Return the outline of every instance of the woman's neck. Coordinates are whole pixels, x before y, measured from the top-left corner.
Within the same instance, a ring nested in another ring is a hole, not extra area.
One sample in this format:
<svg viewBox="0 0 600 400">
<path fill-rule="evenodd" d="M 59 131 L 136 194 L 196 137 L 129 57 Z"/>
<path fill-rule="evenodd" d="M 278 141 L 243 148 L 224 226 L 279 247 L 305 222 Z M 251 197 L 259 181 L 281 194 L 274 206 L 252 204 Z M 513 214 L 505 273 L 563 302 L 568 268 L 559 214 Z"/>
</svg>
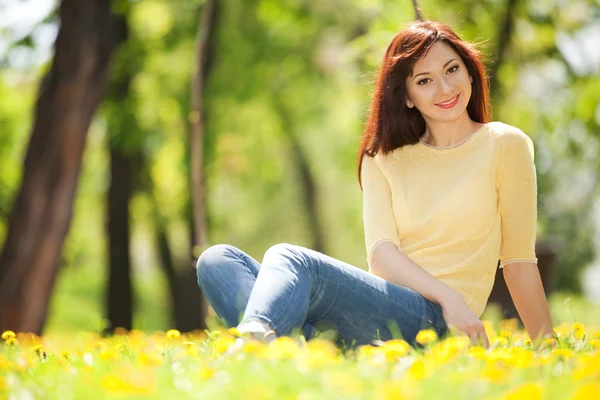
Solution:
<svg viewBox="0 0 600 400">
<path fill-rule="evenodd" d="M 462 118 L 456 121 L 448 122 L 430 121 L 426 121 L 426 130 L 421 140 L 423 142 L 429 145 L 439 147 L 445 147 L 452 146 L 459 143 L 476 131 L 483 125 L 477 122 L 473 121 L 466 114 L 466 118 Z"/>
</svg>

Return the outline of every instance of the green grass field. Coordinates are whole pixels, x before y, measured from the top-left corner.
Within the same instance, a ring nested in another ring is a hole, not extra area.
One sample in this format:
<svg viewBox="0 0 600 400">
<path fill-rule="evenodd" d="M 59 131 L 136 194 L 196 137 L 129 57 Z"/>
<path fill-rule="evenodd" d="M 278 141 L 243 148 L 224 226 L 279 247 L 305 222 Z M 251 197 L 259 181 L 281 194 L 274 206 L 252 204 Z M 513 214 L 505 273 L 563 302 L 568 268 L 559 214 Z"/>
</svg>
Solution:
<svg viewBox="0 0 600 400">
<path fill-rule="evenodd" d="M 146 275 L 145 280 L 136 282 L 138 310 L 134 321 L 139 329 L 102 339 L 97 333 L 103 326 L 102 309 L 103 277 L 90 270 L 69 270 L 61 276 L 53 302 L 47 334 L 41 338 L 26 334 L 4 332 L 0 346 L 0 399 L 102 399 L 106 398 L 199 399 L 476 399 L 526 400 L 547 399 L 600 399 L 600 350 L 599 307 L 580 298 L 557 293 L 551 297 L 551 307 L 556 326 L 556 338 L 535 347 L 513 321 L 500 321 L 493 310 L 488 310 L 483 318 L 492 344 L 489 349 L 471 345 L 465 337 L 436 338 L 433 331 L 423 331 L 417 339 L 425 346 L 418 350 L 398 338 L 378 347 L 368 346 L 341 350 L 323 337 L 306 342 L 298 338 L 281 338 L 268 345 L 250 341 L 234 354 L 227 354 L 227 350 L 236 338 L 237 331 L 216 327 L 211 331 L 183 335 L 173 330 L 168 331 L 168 307 L 160 277 Z"/>
</svg>

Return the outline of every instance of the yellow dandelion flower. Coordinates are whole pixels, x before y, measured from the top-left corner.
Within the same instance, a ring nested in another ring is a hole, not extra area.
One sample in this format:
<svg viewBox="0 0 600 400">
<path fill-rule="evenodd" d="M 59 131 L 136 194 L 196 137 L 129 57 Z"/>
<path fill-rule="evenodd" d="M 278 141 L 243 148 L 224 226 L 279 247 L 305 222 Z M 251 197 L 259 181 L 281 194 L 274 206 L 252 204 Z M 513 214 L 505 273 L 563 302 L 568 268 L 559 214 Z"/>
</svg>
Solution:
<svg viewBox="0 0 600 400">
<path fill-rule="evenodd" d="M 138 361 L 143 365 L 145 366 L 154 365 L 159 365 L 163 363 L 164 359 L 162 355 L 156 351 L 148 351 L 140 352 L 140 353 L 138 357 Z"/>
<path fill-rule="evenodd" d="M 233 328 L 229 328 L 228 331 L 229 334 L 235 337 L 240 337 L 241 335 L 237 327 L 231 327 Z"/>
<path fill-rule="evenodd" d="M 554 338 L 547 338 L 542 342 L 542 346 L 545 347 L 553 347 L 557 345 L 557 340 Z"/>
<path fill-rule="evenodd" d="M 42 349 L 42 345 L 41 344 L 39 345 L 33 346 L 31 349 L 32 351 L 36 353 L 40 353 Z"/>
<path fill-rule="evenodd" d="M 213 345 L 213 349 L 218 353 L 223 353 L 228 350 L 231 345 L 235 342 L 235 339 L 231 337 L 222 337 L 217 340 Z"/>
<path fill-rule="evenodd" d="M 422 330 L 417 334 L 416 339 L 417 342 L 422 345 L 426 345 L 435 341 L 438 339 L 438 335 L 435 331 L 430 329 L 425 329 L 427 330 Z"/>
<path fill-rule="evenodd" d="M 428 368 L 426 368 L 425 362 L 421 359 L 416 359 L 409 368 L 408 371 L 408 375 L 411 379 L 415 380 L 419 380 L 424 378 L 427 376 Z"/>
<path fill-rule="evenodd" d="M 181 334 L 180 331 L 179 331 L 175 329 L 171 329 L 166 332 L 166 334 L 167 338 L 172 340 L 180 338 Z"/>
<path fill-rule="evenodd" d="M 93 347 L 97 350 L 102 350 L 107 348 L 105 347 L 107 347 L 105 343 L 101 341 L 98 341 L 94 343 Z"/>
<path fill-rule="evenodd" d="M 410 352 L 410 345 L 406 341 L 398 339 L 393 340 L 389 340 L 381 347 L 381 351 L 385 354 L 386 361 L 395 361 L 399 358 L 403 357 Z"/>
<path fill-rule="evenodd" d="M 496 383 L 500 383 L 504 380 L 505 376 L 505 370 L 496 362 L 487 362 L 485 368 L 483 372 L 483 376 L 490 381 Z"/>
<path fill-rule="evenodd" d="M 8 337 L 10 338 L 6 339 L 5 343 L 10 346 L 14 345 L 18 343 L 17 339 L 14 337 Z"/>
<path fill-rule="evenodd" d="M 486 358 L 486 349 L 480 346 L 473 346 L 468 350 L 468 354 L 474 357 L 475 358 L 480 359 L 482 360 Z"/>
<path fill-rule="evenodd" d="M 242 347 L 242 351 L 247 354 L 255 354 L 260 355 L 264 351 L 266 347 L 264 343 L 263 343 L 259 341 L 250 340 L 252 341 L 245 342 Z"/>
<path fill-rule="evenodd" d="M 267 357 L 271 359 L 277 359 L 292 358 L 299 353 L 300 349 L 291 337 L 283 336 L 279 337 L 268 344 L 268 350 L 266 353 Z"/>
<path fill-rule="evenodd" d="M 4 332 L 3 332 L 1 336 L 2 339 L 5 340 L 9 339 L 10 338 L 16 338 L 16 336 L 15 332 L 8 330 Z"/>
<path fill-rule="evenodd" d="M 506 336 L 502 335 L 495 337 L 492 341 L 492 345 L 494 345 L 496 347 L 507 346 L 508 344 L 508 340 Z"/>
<path fill-rule="evenodd" d="M 600 383 L 596 382 L 590 382 L 579 387 L 572 398 L 572 400 L 595 400 L 600 398 Z"/>
<path fill-rule="evenodd" d="M 598 348 L 600 348 L 600 339 L 591 339 L 589 342 L 591 346 L 592 346 L 597 349 Z"/>
<path fill-rule="evenodd" d="M 105 348 L 107 349 L 103 349 L 98 352 L 98 356 L 103 360 L 112 360 L 117 358 L 118 357 L 116 351 L 112 350 L 113 349 Z"/>
<path fill-rule="evenodd" d="M 210 379 L 216 374 L 216 370 L 213 368 L 203 365 L 202 364 L 199 371 L 199 375 L 201 379 L 206 380 Z"/>
<path fill-rule="evenodd" d="M 543 387 L 540 383 L 530 382 L 519 386 L 511 390 L 504 396 L 503 400 L 541 400 L 543 395 Z"/>
<path fill-rule="evenodd" d="M 576 322 L 571 325 L 571 329 L 572 331 L 581 330 L 585 330 L 585 327 L 583 323 L 579 322 Z"/>
<path fill-rule="evenodd" d="M 400 380 L 389 380 L 384 382 L 377 388 L 372 398 L 379 400 L 393 400 L 412 399 L 417 397 L 417 392 L 416 388 L 411 386 L 408 381 Z"/>
<path fill-rule="evenodd" d="M 592 379 L 600 377 L 600 353 L 596 352 L 597 353 L 590 353 L 584 354 L 580 356 L 576 359 L 576 367 L 572 375 L 574 380 Z"/>
<path fill-rule="evenodd" d="M 572 350 L 563 348 L 564 349 L 554 349 L 552 352 L 553 355 L 558 358 L 571 358 L 575 355 L 574 354 Z"/>
</svg>

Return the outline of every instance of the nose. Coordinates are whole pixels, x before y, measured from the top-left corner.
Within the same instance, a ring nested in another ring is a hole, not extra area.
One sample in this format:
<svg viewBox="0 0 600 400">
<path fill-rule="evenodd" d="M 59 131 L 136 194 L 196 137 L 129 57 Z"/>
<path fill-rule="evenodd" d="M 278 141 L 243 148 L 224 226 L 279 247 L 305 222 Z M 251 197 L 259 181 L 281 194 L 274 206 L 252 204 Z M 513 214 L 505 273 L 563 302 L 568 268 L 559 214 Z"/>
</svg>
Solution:
<svg viewBox="0 0 600 400">
<path fill-rule="evenodd" d="M 450 94 L 452 91 L 452 86 L 448 79 L 445 77 L 439 80 L 440 84 L 440 90 L 442 95 Z"/>
</svg>

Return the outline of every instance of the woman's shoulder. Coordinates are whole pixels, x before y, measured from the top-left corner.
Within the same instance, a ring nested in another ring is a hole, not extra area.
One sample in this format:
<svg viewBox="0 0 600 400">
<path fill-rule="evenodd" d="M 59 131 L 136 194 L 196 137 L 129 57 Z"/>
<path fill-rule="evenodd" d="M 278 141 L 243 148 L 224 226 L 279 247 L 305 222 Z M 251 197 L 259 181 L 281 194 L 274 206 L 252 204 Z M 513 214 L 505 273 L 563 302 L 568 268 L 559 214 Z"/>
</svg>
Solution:
<svg viewBox="0 0 600 400">
<path fill-rule="evenodd" d="M 531 140 L 527 134 L 517 127 L 498 121 L 493 121 L 486 124 L 488 128 L 494 137 L 505 142 L 516 141 L 522 140 L 529 141 Z"/>
<path fill-rule="evenodd" d="M 495 121 L 487 124 L 493 138 L 497 141 L 499 150 L 504 154 L 508 151 L 515 150 L 519 148 L 526 149 L 533 154 L 534 148 L 532 139 L 519 128 L 499 121 Z"/>
</svg>

